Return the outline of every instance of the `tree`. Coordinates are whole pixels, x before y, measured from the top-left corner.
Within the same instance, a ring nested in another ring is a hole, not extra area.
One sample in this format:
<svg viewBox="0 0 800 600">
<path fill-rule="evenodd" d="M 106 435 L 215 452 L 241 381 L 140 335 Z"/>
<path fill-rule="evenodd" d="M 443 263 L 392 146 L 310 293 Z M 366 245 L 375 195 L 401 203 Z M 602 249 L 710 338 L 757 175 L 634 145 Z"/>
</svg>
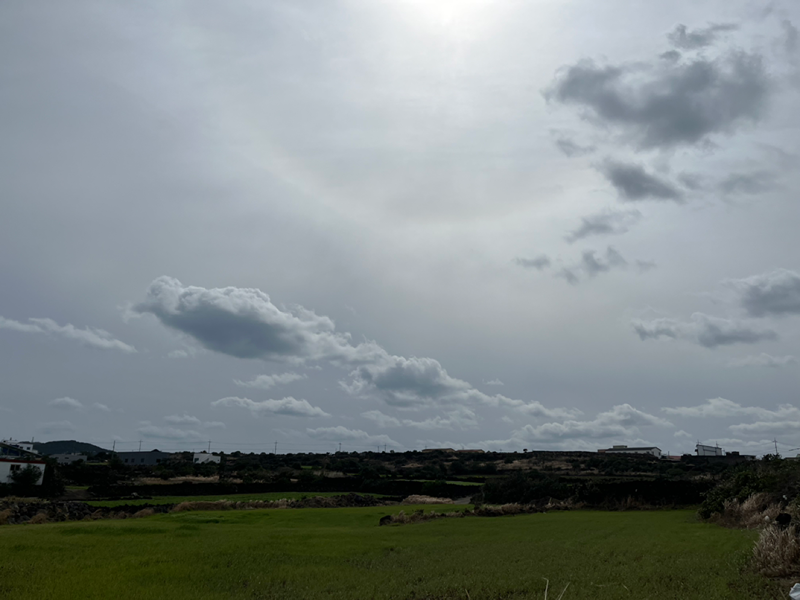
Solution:
<svg viewBox="0 0 800 600">
<path fill-rule="evenodd" d="M 28 463 L 25 468 L 12 472 L 10 475 L 13 484 L 22 488 L 31 488 L 37 484 L 42 476 L 42 471 L 38 468 Z"/>
</svg>

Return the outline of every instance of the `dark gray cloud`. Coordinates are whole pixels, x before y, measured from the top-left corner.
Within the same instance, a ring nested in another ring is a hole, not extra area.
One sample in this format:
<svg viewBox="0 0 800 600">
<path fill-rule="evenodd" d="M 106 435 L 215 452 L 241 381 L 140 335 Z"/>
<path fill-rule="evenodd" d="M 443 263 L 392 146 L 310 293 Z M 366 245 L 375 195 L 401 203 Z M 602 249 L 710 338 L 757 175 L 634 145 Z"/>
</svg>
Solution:
<svg viewBox="0 0 800 600">
<path fill-rule="evenodd" d="M 683 202 L 683 194 L 674 184 L 648 173 L 641 164 L 629 163 L 624 163 L 610 160 L 601 165 L 600 170 L 619 193 L 622 199 L 629 201 L 640 201 L 650 199 Z"/>
<path fill-rule="evenodd" d="M 601 235 L 618 235 L 626 233 L 633 224 L 637 223 L 641 218 L 643 214 L 639 211 L 634 209 L 632 210 L 620 211 L 608 210 L 581 218 L 581 225 L 575 230 L 568 234 L 565 238 L 570 243 L 592 236 Z"/>
<path fill-rule="evenodd" d="M 800 273 L 781 268 L 765 273 L 742 279 L 728 281 L 727 283 L 736 289 L 740 294 L 741 305 L 750 316 L 761 317 L 772 315 L 780 316 L 795 314 L 800 314 Z"/>
<path fill-rule="evenodd" d="M 800 33 L 790 20 L 787 19 L 782 21 L 782 27 L 784 31 L 784 38 L 783 42 L 786 53 L 790 55 L 795 55 L 800 47 Z"/>
<path fill-rule="evenodd" d="M 546 255 L 542 254 L 532 259 L 518 257 L 514 259 L 515 264 L 528 269 L 534 268 L 538 270 L 543 270 L 551 265 L 551 259 Z"/>
<path fill-rule="evenodd" d="M 636 148 L 664 148 L 708 142 L 711 135 L 732 132 L 744 123 L 758 121 L 764 114 L 772 86 L 760 55 L 736 50 L 716 59 L 699 58 L 687 62 L 658 60 L 650 64 L 640 63 L 601 66 L 588 59 L 560 70 L 545 96 L 548 101 L 579 106 L 585 110 L 585 116 L 605 126 L 614 127 L 626 134 Z"/>
<path fill-rule="evenodd" d="M 737 344 L 752 344 L 764 341 L 775 341 L 778 337 L 775 331 L 758 327 L 752 324 L 740 321 L 715 317 L 701 313 L 694 313 L 689 322 L 666 318 L 653 319 L 649 321 L 637 320 L 632 322 L 634 330 L 641 340 L 665 338 L 686 340 L 710 349 L 722 346 Z"/>
<path fill-rule="evenodd" d="M 682 55 L 681 53 L 675 50 L 671 50 L 663 53 L 659 55 L 660 58 L 671 62 L 676 62 L 681 59 Z"/>
<path fill-rule="evenodd" d="M 597 257 L 595 251 L 587 250 L 582 253 L 581 265 L 583 270 L 588 276 L 593 277 L 600 273 L 607 272 L 614 268 L 624 268 L 628 264 L 621 254 L 612 247 L 608 247 L 606 251 L 605 260 Z"/>
<path fill-rule="evenodd" d="M 253 358 L 296 361 L 351 358 L 355 349 L 347 336 L 337 333 L 332 320 L 301 307 L 285 311 L 275 306 L 261 290 L 231 287 L 209 289 L 183 285 L 175 278 L 161 277 L 150 283 L 145 300 L 133 306 L 132 310 L 137 313 L 154 315 L 161 323 L 194 339 L 207 349 L 240 358 Z"/>
<path fill-rule="evenodd" d="M 721 181 L 719 185 L 719 190 L 726 194 L 745 194 L 752 195 L 757 194 L 771 190 L 777 187 L 775 174 L 764 170 L 745 173 L 739 173 L 730 175 Z"/>
<path fill-rule="evenodd" d="M 149 285 L 146 300 L 131 307 L 134 313 L 152 314 L 166 326 L 191 337 L 208 349 L 239 358 L 254 358 L 301 363 L 309 360 L 328 361 L 336 366 L 351 369 L 350 380 L 339 383 L 350 395 L 377 398 L 390 405 L 406 408 L 421 408 L 460 405 L 478 405 L 510 408 L 532 416 L 565 417 L 574 415 L 576 411 L 545 408 L 541 403 L 485 394 L 467 382 L 450 376 L 436 359 L 421 357 L 408 358 L 390 354 L 375 342 L 366 342 L 356 345 L 350 343 L 351 335 L 337 332 L 332 320 L 299 306 L 284 311 L 273 304 L 268 295 L 257 289 L 229 287 L 209 289 L 184 285 L 174 278 L 160 277 Z M 229 397 L 216 401 L 213 406 L 243 406 L 252 410 L 288 414 L 279 410 L 308 411 L 304 400 L 289 398 L 257 402 L 244 398 Z M 238 384 L 252 387 L 279 382 L 273 377 Z M 280 378 L 285 382 L 295 377 L 285 373 Z"/>
<path fill-rule="evenodd" d="M 738 26 L 734 24 L 712 24 L 705 28 L 690 30 L 684 24 L 679 24 L 674 29 L 667 37 L 671 44 L 676 47 L 685 50 L 692 50 L 697 49 L 711 45 L 715 42 L 721 32 L 722 33 L 738 30 Z"/>
<path fill-rule="evenodd" d="M 576 143 L 572 140 L 564 137 L 559 137 L 555 142 L 557 147 L 568 157 L 574 157 L 587 155 L 592 153 L 597 149 L 593 146 L 583 146 Z"/>
</svg>

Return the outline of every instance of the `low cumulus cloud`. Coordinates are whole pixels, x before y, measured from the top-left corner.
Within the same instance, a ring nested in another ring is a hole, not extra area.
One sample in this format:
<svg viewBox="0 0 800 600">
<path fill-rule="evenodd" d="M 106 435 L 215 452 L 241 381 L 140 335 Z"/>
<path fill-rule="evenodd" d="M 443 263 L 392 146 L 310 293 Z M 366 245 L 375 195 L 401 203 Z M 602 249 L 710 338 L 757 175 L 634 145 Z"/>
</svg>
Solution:
<svg viewBox="0 0 800 600">
<path fill-rule="evenodd" d="M 769 272 L 742 279 L 730 280 L 726 282 L 740 294 L 740 303 L 749 316 L 754 317 L 800 315 L 800 276 L 796 272 L 781 268 Z"/>
<path fill-rule="evenodd" d="M 77 328 L 71 324 L 59 325 L 54 320 L 47 318 L 29 318 L 27 323 L 23 323 L 10 319 L 0 317 L 0 329 L 5 329 L 25 333 L 46 334 L 74 341 L 89 347 L 105 350 L 116 350 L 128 353 L 135 353 L 136 349 L 132 346 L 114 338 L 109 332 L 101 329 L 87 327 L 83 329 Z"/>
<path fill-rule="evenodd" d="M 534 258 L 526 258 L 518 257 L 514 259 L 514 263 L 524 268 L 542 270 L 549 267 L 551 264 L 551 259 L 546 255 L 542 254 Z"/>
<path fill-rule="evenodd" d="M 586 146 L 578 144 L 571 139 L 566 137 L 558 137 L 555 141 L 556 146 L 568 157 L 577 157 L 587 155 L 593 153 L 596 148 L 591 145 Z"/>
<path fill-rule="evenodd" d="M 648 321 L 640 320 L 633 320 L 632 327 L 642 341 L 663 338 L 685 340 L 707 348 L 713 348 L 735 344 L 752 344 L 764 341 L 772 341 L 778 338 L 777 333 L 769 329 L 759 327 L 747 322 L 710 316 L 699 312 L 693 314 L 689 322 L 666 318 L 659 318 Z"/>
<path fill-rule="evenodd" d="M 566 241 L 571 243 L 591 236 L 608 235 L 620 235 L 625 233 L 642 218 L 642 213 L 637 210 L 624 210 L 620 211 L 616 210 L 607 209 L 601 212 L 581 218 L 581 225 L 576 229 L 565 236 Z"/>
<path fill-rule="evenodd" d="M 496 378 L 485 382 L 485 385 L 496 386 L 504 386 L 504 382 Z"/>
<path fill-rule="evenodd" d="M 478 418 L 474 411 L 463 407 L 448 412 L 443 416 L 436 416 L 424 420 L 402 419 L 387 415 L 377 410 L 368 411 L 361 414 L 361 416 L 374 422 L 379 428 L 405 427 L 423 430 L 446 429 L 459 429 L 463 430 L 476 428 L 478 424 Z"/>
<path fill-rule="evenodd" d="M 772 89 L 772 85 L 760 55 L 736 49 L 714 58 L 700 56 L 686 61 L 675 55 L 671 61 L 658 57 L 649 62 L 600 65 L 588 59 L 560 69 L 544 95 L 549 102 L 577 106 L 585 118 L 605 128 L 617 129 L 636 149 L 669 149 L 681 146 L 707 145 L 715 134 L 731 134 L 745 124 L 759 121 L 765 112 Z M 720 30 L 688 30 L 678 28 L 674 33 L 675 42 L 689 45 L 712 39 Z M 658 194 L 670 194 L 669 187 L 654 186 Z"/>
<path fill-rule="evenodd" d="M 313 429 L 310 428 L 306 429 L 306 434 L 310 437 L 318 440 L 327 441 L 335 443 L 347 443 L 361 447 L 376 445 L 386 445 L 400 448 L 400 444 L 384 434 L 378 435 L 371 435 L 362 430 L 354 429 L 349 429 L 340 425 L 333 427 L 324 427 Z"/>
<path fill-rule="evenodd" d="M 623 270 L 629 267 L 628 261 L 612 246 L 608 246 L 604 254 L 600 255 L 595 250 L 586 250 L 582 252 L 580 262 L 572 266 L 562 268 L 555 276 L 564 279 L 573 286 L 579 284 L 582 277 L 593 278 L 601 274 L 616 270 Z M 640 273 L 655 267 L 656 264 L 635 260 L 636 268 Z"/>
<path fill-rule="evenodd" d="M 173 424 L 184 425 L 186 424 L 199 426 L 201 424 L 201 420 L 199 418 L 184 413 L 183 415 L 171 415 L 164 417 L 164 421 Z"/>
<path fill-rule="evenodd" d="M 693 30 L 682 24 L 677 25 L 672 32 L 667 35 L 669 42 L 674 46 L 683 50 L 694 50 L 712 45 L 718 38 L 720 34 L 737 30 L 738 26 L 734 24 L 726 23 L 722 24 L 711 24 L 707 27 Z"/>
<path fill-rule="evenodd" d="M 133 306 L 133 312 L 152 314 L 166 326 L 193 338 L 205 348 L 240 358 L 258 358 L 283 362 L 327 361 L 349 371 L 349 379 L 339 383 L 350 395 L 377 398 L 392 406 L 408 408 L 449 407 L 456 405 L 476 405 L 511 408 L 527 415 L 549 417 L 574 416 L 577 411 L 560 408 L 547 408 L 537 401 L 526 401 L 482 393 L 467 382 L 450 376 L 441 364 L 433 358 L 393 356 L 373 341 L 352 345 L 350 335 L 337 332 L 332 320 L 299 306 L 284 311 L 273 304 L 268 295 L 257 289 L 228 287 L 209 289 L 184 285 L 174 278 L 160 277 L 149 286 L 146 300 Z M 299 413 L 317 409 L 292 398 L 257 402 L 244 398 L 224 398 L 215 405 L 238 405 L 258 411 L 294 410 Z"/>
<path fill-rule="evenodd" d="M 64 409 L 71 410 L 79 410 L 84 408 L 84 405 L 78 400 L 68 397 L 60 397 L 48 402 L 48 406 Z"/>
<path fill-rule="evenodd" d="M 243 387 L 267 390 L 277 385 L 285 385 L 300 380 L 307 379 L 306 375 L 290 372 L 272 375 L 259 375 L 252 380 L 246 382 L 238 380 L 233 380 L 236 385 Z"/>
<path fill-rule="evenodd" d="M 684 201 L 683 193 L 676 185 L 664 179 L 647 172 L 642 165 L 635 163 L 626 163 L 612 160 L 608 160 L 599 167 L 600 171 L 618 192 L 622 200 L 629 201 L 656 200 L 680 202 Z"/>
<path fill-rule="evenodd" d="M 136 430 L 141 437 L 148 439 L 157 439 L 175 441 L 201 441 L 202 436 L 198 431 L 167 426 L 157 426 L 146 422 Z"/>
<path fill-rule="evenodd" d="M 275 399 L 256 401 L 247 398 L 231 397 L 227 397 L 215 401 L 211 403 L 211 407 L 233 407 L 246 408 L 256 415 L 263 414 L 268 414 L 297 417 L 329 417 L 332 416 L 321 409 L 321 408 L 313 406 L 307 401 L 303 399 L 296 399 L 292 397 L 287 397 L 279 400 Z"/>
<path fill-rule="evenodd" d="M 667 407 L 661 408 L 666 414 L 689 418 L 712 418 L 717 419 L 735 417 L 748 417 L 765 421 L 776 421 L 789 419 L 800 420 L 800 409 L 790 404 L 779 405 L 775 410 L 757 406 L 746 406 L 731 400 L 719 397 L 707 400 L 701 404 L 695 406 Z"/>
<path fill-rule="evenodd" d="M 751 367 L 760 368 L 780 368 L 798 365 L 798 360 L 794 355 L 775 356 L 765 353 L 747 356 L 742 358 L 730 360 L 727 364 L 728 367 L 735 368 L 747 368 Z"/>
</svg>

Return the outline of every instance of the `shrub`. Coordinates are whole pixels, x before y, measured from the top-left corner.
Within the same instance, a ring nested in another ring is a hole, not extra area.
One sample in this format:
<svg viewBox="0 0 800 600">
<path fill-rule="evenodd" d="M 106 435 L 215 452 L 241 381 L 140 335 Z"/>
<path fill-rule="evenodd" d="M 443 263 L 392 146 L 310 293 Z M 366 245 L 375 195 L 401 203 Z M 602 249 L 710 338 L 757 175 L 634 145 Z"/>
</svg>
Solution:
<svg viewBox="0 0 800 600">
<path fill-rule="evenodd" d="M 793 526 L 783 529 L 771 525 L 763 530 L 753 550 L 753 567 L 761 574 L 772 577 L 787 577 L 800 573 L 800 539 L 797 529 Z"/>
</svg>

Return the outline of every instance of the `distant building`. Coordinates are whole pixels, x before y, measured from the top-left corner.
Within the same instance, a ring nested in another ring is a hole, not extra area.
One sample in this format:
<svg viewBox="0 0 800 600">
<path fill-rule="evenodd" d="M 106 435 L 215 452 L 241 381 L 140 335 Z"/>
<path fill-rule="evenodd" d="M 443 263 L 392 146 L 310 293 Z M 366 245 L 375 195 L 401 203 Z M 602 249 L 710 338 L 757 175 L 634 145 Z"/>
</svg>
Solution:
<svg viewBox="0 0 800 600">
<path fill-rule="evenodd" d="M 460 450 L 456 450 L 456 453 L 471 453 L 475 454 L 480 453 L 485 453 L 485 451 L 481 449 L 462 449 Z"/>
<path fill-rule="evenodd" d="M 696 446 L 696 456 L 724 456 L 724 450 L 718 446 L 712 446 L 700 444 L 698 443 Z"/>
<path fill-rule="evenodd" d="M 221 457 L 216 455 L 210 454 L 204 451 L 200 453 L 193 453 L 193 463 L 195 464 L 216 463 L 220 463 Z"/>
<path fill-rule="evenodd" d="M 168 462 L 172 455 L 171 453 L 163 452 L 156 450 L 146 451 L 118 452 L 117 456 L 123 463 L 129 466 L 153 466 Z"/>
<path fill-rule="evenodd" d="M 81 460 L 86 461 L 88 457 L 86 454 L 80 453 L 63 453 L 57 454 L 50 455 L 50 458 L 56 460 L 59 465 L 68 465 Z"/>
<path fill-rule="evenodd" d="M 0 442 L 0 483 L 12 483 L 11 475 L 30 466 L 39 470 L 42 475 L 35 485 L 41 485 L 46 468 L 46 462 L 35 452 L 23 449 L 18 445 L 12 445 L 4 442 Z"/>
<path fill-rule="evenodd" d="M 454 452 L 454 449 L 450 448 L 427 448 L 422 451 L 423 452 L 428 452 L 426 453 L 435 452 L 450 452 L 450 453 Z"/>
<path fill-rule="evenodd" d="M 661 459 L 662 453 L 658 447 L 629 447 L 626 445 L 615 445 L 611 448 L 607 449 L 599 449 L 598 452 L 609 454 L 615 453 L 622 454 L 648 454 Z"/>
</svg>

